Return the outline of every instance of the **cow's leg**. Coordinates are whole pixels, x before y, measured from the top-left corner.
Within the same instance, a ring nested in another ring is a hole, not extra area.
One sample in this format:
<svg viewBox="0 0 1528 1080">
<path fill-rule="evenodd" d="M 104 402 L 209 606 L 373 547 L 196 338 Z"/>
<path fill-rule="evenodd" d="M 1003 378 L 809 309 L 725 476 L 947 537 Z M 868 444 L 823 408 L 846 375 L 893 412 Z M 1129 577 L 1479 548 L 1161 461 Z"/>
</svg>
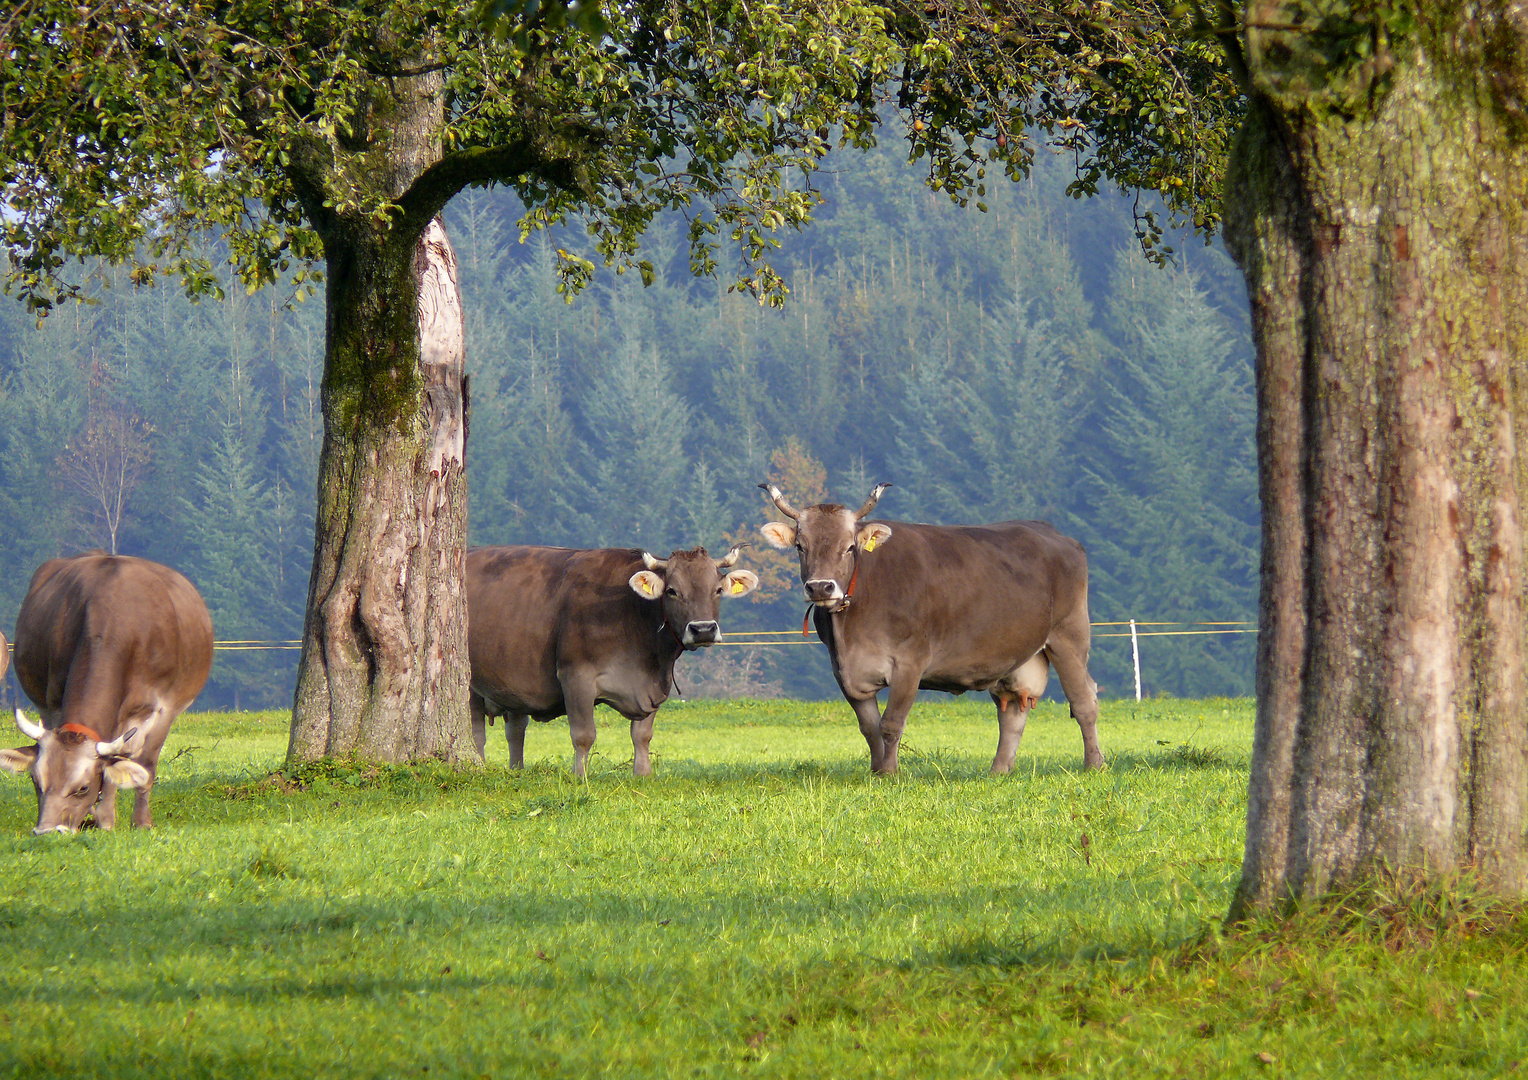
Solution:
<svg viewBox="0 0 1528 1080">
<path fill-rule="evenodd" d="M 575 754 L 573 773 L 580 779 L 585 777 L 587 758 L 596 740 L 597 729 L 594 716 L 595 696 L 592 689 L 569 686 L 564 683 L 564 695 Z"/>
<path fill-rule="evenodd" d="M 994 775 L 1005 774 L 1011 771 L 1026 724 L 1029 707 L 1027 698 L 1021 694 L 992 692 L 992 697 L 998 709 L 999 739 L 997 751 L 989 772 Z"/>
<path fill-rule="evenodd" d="M 1011 770 L 1026 724 L 1028 713 L 1045 690 L 1049 679 L 1049 666 L 1043 651 L 1029 659 L 1005 679 L 1000 689 L 993 691 L 992 696 L 997 706 L 1000 733 L 997 751 L 990 770 L 991 774 L 1006 774 Z"/>
<path fill-rule="evenodd" d="M 872 772 L 881 772 L 884 753 L 884 746 L 881 731 L 881 712 L 876 696 L 862 699 L 848 699 L 856 715 L 859 728 L 867 743 L 870 752 Z"/>
<path fill-rule="evenodd" d="M 510 754 L 510 768 L 521 770 L 524 766 L 524 746 L 529 717 L 523 714 L 505 714 L 505 735 Z"/>
<path fill-rule="evenodd" d="M 111 830 L 116 826 L 118 786 L 103 774 L 99 798 L 90 815 L 98 829 Z"/>
<path fill-rule="evenodd" d="M 816 621 L 820 639 L 828 644 L 834 678 L 856 716 L 860 732 L 865 739 L 870 752 L 872 772 L 881 772 L 884 753 L 884 746 L 881 735 L 881 712 L 875 689 L 870 686 L 868 696 L 858 696 L 846 683 L 845 675 L 841 667 L 832 632 L 830 620 L 823 616 Z M 857 685 L 856 690 L 862 691 L 868 687 Z"/>
<path fill-rule="evenodd" d="M 1084 766 L 1090 769 L 1100 769 L 1106 764 L 1097 740 L 1096 725 L 1099 710 L 1096 684 L 1087 671 L 1088 644 L 1090 631 L 1085 610 L 1079 617 L 1075 615 L 1053 629 L 1051 637 L 1045 651 L 1055 669 L 1068 700 L 1071 714 L 1080 726 L 1084 745 Z"/>
<path fill-rule="evenodd" d="M 471 721 L 472 738 L 479 760 L 485 759 L 486 741 L 486 710 L 483 698 L 475 693 L 469 693 L 469 705 Z"/>
<path fill-rule="evenodd" d="M 649 749 L 656 710 L 639 719 L 631 722 L 631 731 L 634 750 L 633 772 L 635 776 L 649 776 L 651 772 Z"/>
<path fill-rule="evenodd" d="M 145 767 L 148 774 L 147 781 L 136 789 L 132 819 L 133 826 L 139 828 L 151 828 L 153 823 L 150 805 L 150 796 L 157 769 L 157 763 L 146 763 Z M 113 808 L 112 814 L 114 819 L 115 812 Z"/>
<path fill-rule="evenodd" d="M 883 745 L 883 756 L 881 766 L 877 771 L 887 775 L 896 774 L 898 767 L 898 750 L 907 717 L 916 699 L 920 669 L 907 674 L 899 670 L 889 685 L 888 699 L 881 718 L 880 728 Z"/>
</svg>

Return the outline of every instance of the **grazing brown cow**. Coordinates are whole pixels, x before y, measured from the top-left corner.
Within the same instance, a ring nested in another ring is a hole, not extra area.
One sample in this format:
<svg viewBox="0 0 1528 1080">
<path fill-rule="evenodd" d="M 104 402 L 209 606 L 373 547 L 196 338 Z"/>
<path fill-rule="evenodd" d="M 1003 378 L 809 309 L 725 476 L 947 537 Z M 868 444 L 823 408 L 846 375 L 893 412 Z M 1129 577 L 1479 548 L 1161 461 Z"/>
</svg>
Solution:
<svg viewBox="0 0 1528 1080">
<path fill-rule="evenodd" d="M 529 717 L 543 722 L 567 714 L 575 752 L 574 773 L 582 778 L 596 734 L 593 707 L 601 701 L 631 721 L 635 775 L 650 774 L 649 748 L 655 712 L 671 691 L 674 664 L 682 652 L 720 642 L 719 600 L 748 594 L 757 587 L 758 577 L 748 570 L 725 571 L 737 561 L 739 548 L 714 561 L 703 548 L 675 553 L 663 561 L 635 548 L 583 550 L 525 546 L 471 549 L 467 561 L 468 628 L 473 734 L 480 754 L 486 744 L 485 717 L 504 715 L 512 767 L 523 767 L 524 736 Z"/>
<path fill-rule="evenodd" d="M 760 529 L 774 547 L 799 551 L 801 577 L 820 639 L 828 646 L 834 675 L 857 717 L 876 772 L 894 773 L 906 718 L 920 688 L 953 692 L 988 690 L 997 706 L 1000 735 L 992 773 L 1010 771 L 1029 711 L 1044 690 L 1053 664 L 1082 733 L 1087 768 L 1100 768 L 1104 762 L 1096 738 L 1097 688 L 1086 668 L 1090 643 L 1086 557 L 1081 545 L 1040 521 L 1019 521 L 980 526 L 941 526 L 896 522 L 865 522 L 887 484 L 878 484 L 857 513 L 839 504 L 820 504 L 797 511 L 775 485 L 761 484 L 779 510 L 796 524 L 771 522 Z M 876 701 L 881 687 L 890 687 L 884 714 Z"/>
<path fill-rule="evenodd" d="M 165 566 L 139 558 L 95 553 L 44 563 L 34 575 L 17 620 L 15 648 L 16 678 L 43 715 L 40 725 L 16 710 L 16 723 L 36 745 L 0 751 L 0 767 L 30 773 L 38 799 L 37 834 L 75 831 L 92 812 L 100 829 L 115 827 L 117 788 L 137 788 L 132 824 L 151 827 L 150 797 L 159 755 L 172 723 L 201 690 L 211 669 L 213 646 L 212 622 L 202 598 L 186 578 Z"/>
</svg>

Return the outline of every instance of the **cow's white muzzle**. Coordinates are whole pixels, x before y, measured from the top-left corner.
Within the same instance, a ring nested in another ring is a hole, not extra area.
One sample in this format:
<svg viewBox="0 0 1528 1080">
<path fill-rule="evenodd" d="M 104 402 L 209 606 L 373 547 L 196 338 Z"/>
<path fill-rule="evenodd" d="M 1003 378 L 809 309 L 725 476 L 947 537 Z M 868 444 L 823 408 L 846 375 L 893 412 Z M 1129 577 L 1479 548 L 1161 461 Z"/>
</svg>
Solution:
<svg viewBox="0 0 1528 1080">
<path fill-rule="evenodd" d="M 807 597 L 810 602 L 818 605 L 833 604 L 843 599 L 844 591 L 837 581 L 832 579 L 813 579 L 805 582 L 804 586 Z"/>
<path fill-rule="evenodd" d="M 723 639 L 717 621 L 696 621 L 687 624 L 683 637 L 683 644 L 688 645 L 709 645 L 715 643 Z"/>
</svg>

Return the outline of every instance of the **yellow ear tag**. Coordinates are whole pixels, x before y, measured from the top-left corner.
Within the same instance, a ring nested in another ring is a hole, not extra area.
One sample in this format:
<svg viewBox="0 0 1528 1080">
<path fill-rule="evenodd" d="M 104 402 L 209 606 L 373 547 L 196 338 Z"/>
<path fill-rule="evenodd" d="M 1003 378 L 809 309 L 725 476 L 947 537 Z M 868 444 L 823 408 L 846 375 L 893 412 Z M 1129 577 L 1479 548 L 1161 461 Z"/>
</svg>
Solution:
<svg viewBox="0 0 1528 1080">
<path fill-rule="evenodd" d="M 745 589 L 745 584 L 740 580 L 734 580 L 731 584 L 730 592 L 734 595 L 741 594 Z"/>
<path fill-rule="evenodd" d="M 864 543 L 863 547 L 866 552 L 871 552 L 875 549 L 877 542 L 876 538 L 872 535 Z"/>
<path fill-rule="evenodd" d="M 649 579 L 642 579 L 642 585 L 643 591 L 647 596 L 652 597 L 657 594 L 657 586 Z"/>
</svg>

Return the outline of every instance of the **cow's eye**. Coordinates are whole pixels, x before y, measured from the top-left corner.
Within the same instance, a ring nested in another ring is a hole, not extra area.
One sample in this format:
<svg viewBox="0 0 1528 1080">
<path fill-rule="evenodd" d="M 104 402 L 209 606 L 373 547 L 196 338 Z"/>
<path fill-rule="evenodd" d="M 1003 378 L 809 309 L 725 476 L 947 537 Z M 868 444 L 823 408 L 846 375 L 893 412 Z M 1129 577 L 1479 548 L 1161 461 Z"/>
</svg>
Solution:
<svg viewBox="0 0 1528 1080">
<path fill-rule="evenodd" d="M 723 592 L 723 587 L 720 585 L 718 585 L 715 590 L 715 595 L 721 595 Z"/>
<path fill-rule="evenodd" d="M 76 798 L 82 798 L 88 795 L 90 789 L 88 785 L 82 787 L 71 793 L 71 797 Z"/>
<path fill-rule="evenodd" d="M 677 597 L 677 591 L 674 587 L 670 587 L 665 590 L 665 595 L 671 597 Z"/>
</svg>

